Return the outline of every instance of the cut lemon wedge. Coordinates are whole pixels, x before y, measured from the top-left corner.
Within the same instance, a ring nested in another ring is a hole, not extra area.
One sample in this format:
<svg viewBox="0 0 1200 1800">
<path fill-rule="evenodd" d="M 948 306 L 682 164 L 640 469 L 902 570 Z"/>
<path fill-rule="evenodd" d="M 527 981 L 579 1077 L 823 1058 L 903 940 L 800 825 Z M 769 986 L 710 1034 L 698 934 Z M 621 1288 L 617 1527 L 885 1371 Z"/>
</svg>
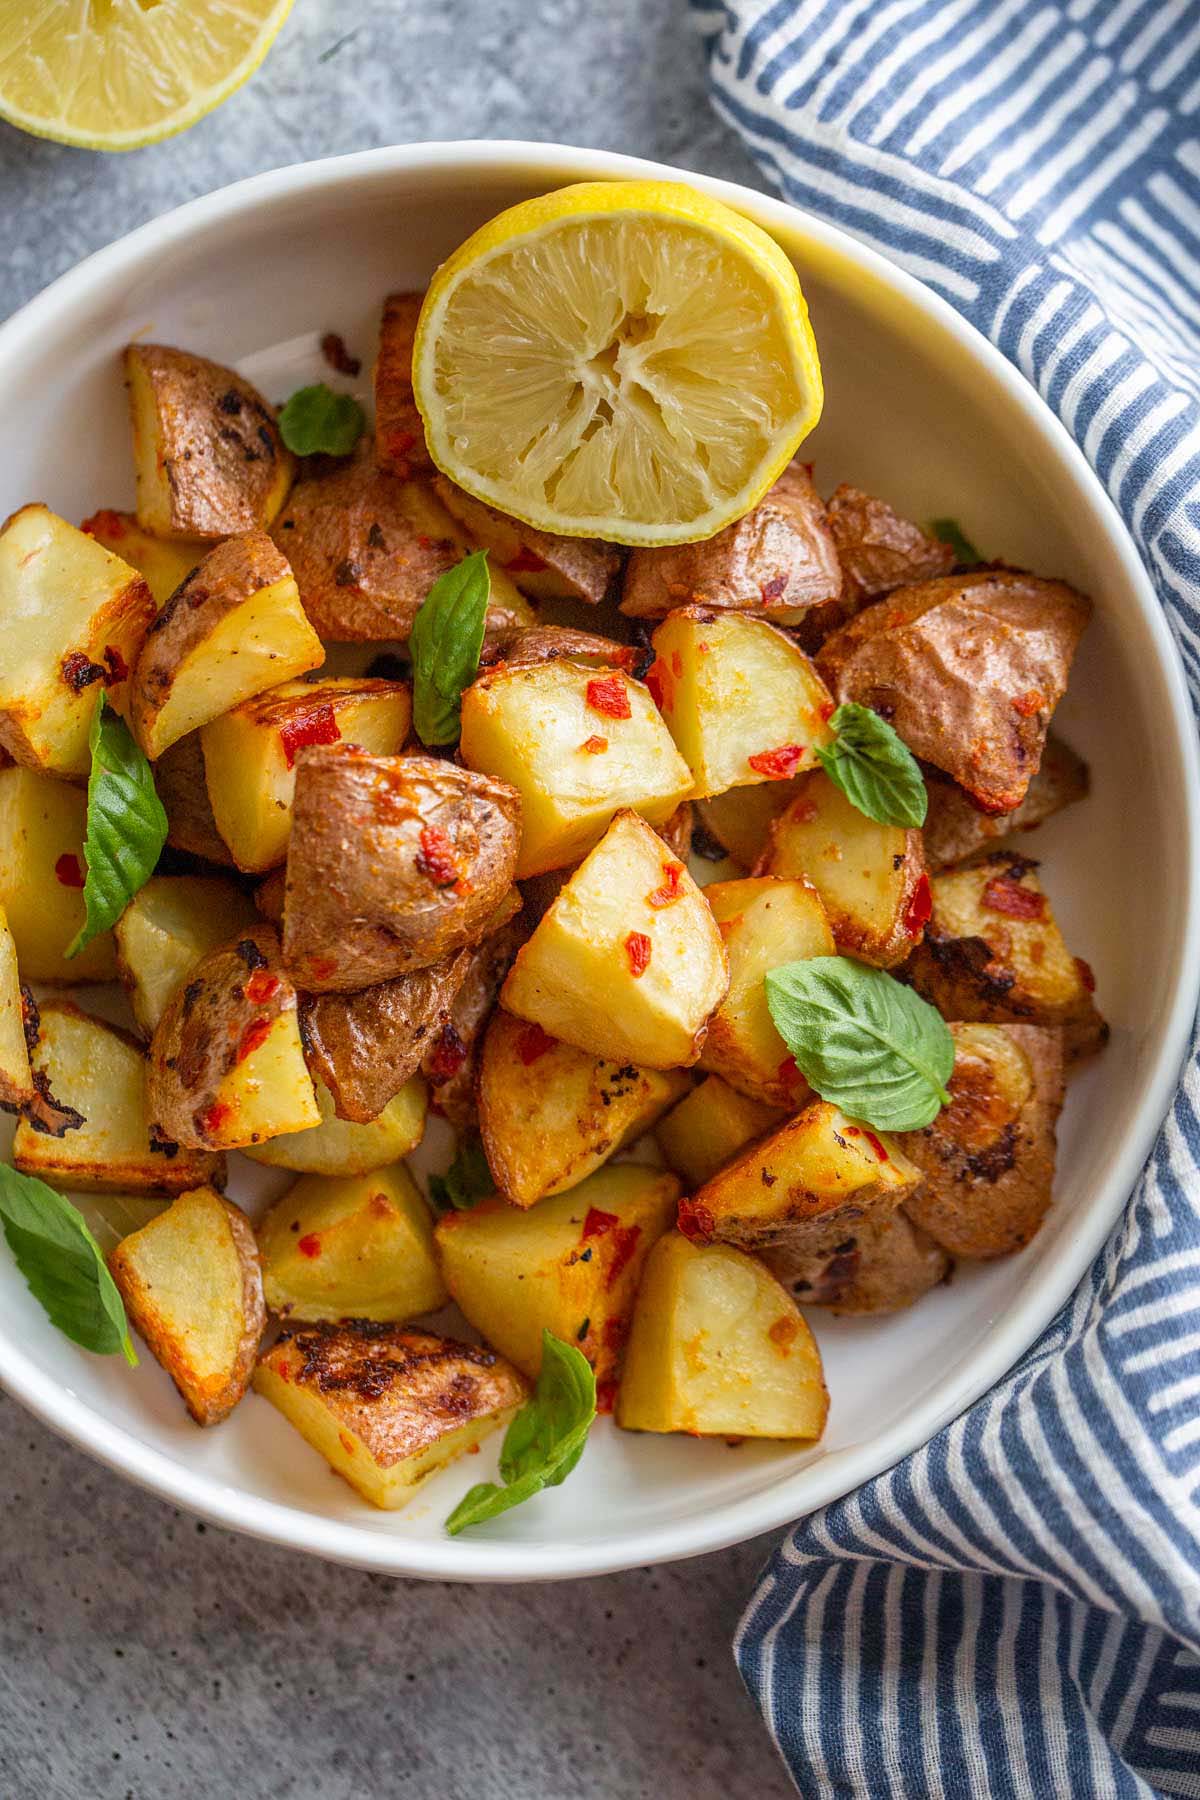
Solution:
<svg viewBox="0 0 1200 1800">
<path fill-rule="evenodd" d="M 695 541 L 712 535 L 755 505 L 820 417 L 822 390 L 817 352 L 797 274 L 783 251 L 761 228 L 709 197 L 686 186 L 649 181 L 581 183 L 519 204 L 484 225 L 437 270 L 422 307 L 414 349 L 414 386 L 432 457 L 445 474 L 473 495 L 541 529 L 641 545 Z"/>
<path fill-rule="evenodd" d="M 79 147 L 111 151 L 142 147 L 188 127 L 225 100 L 261 63 L 289 12 L 293 0 L 49 0 L 0 0 L 0 117 L 25 131 Z"/>
</svg>

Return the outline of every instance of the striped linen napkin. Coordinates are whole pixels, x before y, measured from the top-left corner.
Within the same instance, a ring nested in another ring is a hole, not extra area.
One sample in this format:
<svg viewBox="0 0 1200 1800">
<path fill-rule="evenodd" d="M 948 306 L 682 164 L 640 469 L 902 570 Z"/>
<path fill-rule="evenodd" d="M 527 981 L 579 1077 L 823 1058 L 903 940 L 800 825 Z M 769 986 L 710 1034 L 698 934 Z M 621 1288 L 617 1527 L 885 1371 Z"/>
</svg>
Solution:
<svg viewBox="0 0 1200 1800">
<path fill-rule="evenodd" d="M 1200 1040 L 1195 1040 L 1179 1093 L 1124 1217 L 1073 1300 L 996 1391 L 897 1468 L 797 1526 L 769 1564 L 737 1634 L 737 1659 L 805 1799 L 847 1796 L 912 1800 L 1086 1800 L 1162 1793 L 1200 1798 Z M 1092 462 L 1135 538 L 1177 635 L 1194 703 L 1200 698 L 1200 0 L 690 0 L 707 47 L 715 105 L 789 200 L 846 228 L 942 293 L 1036 385 Z"/>
</svg>

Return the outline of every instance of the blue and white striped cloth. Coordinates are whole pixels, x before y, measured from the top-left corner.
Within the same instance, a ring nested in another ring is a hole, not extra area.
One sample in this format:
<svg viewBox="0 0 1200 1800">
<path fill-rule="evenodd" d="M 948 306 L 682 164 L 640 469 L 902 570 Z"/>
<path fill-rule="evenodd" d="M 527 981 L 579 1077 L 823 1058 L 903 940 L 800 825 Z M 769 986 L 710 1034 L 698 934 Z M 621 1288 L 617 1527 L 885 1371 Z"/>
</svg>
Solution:
<svg viewBox="0 0 1200 1800">
<path fill-rule="evenodd" d="M 1000 1387 L 900 1467 L 799 1525 L 772 1560 L 737 1634 L 738 1662 L 806 1799 L 1071 1800 L 1200 1792 L 1200 1042 L 1194 1043 L 1182 1088 L 1123 1220 L 1072 1302 Z M 1001 348 L 1053 407 L 1094 465 L 1137 541 L 1177 634 L 1194 701 L 1200 700 L 1200 0 L 691 0 L 708 49 L 715 102 L 771 179 L 798 205 L 842 225 L 939 291 Z"/>
</svg>

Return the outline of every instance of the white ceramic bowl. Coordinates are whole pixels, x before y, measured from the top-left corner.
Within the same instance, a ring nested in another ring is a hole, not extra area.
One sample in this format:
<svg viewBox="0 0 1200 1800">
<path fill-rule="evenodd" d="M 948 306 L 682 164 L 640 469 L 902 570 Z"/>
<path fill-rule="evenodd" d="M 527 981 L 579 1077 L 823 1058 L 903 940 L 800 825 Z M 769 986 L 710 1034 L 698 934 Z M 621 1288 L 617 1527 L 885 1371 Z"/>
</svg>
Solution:
<svg viewBox="0 0 1200 1800">
<path fill-rule="evenodd" d="M 1021 1256 L 969 1271 L 894 1321 L 814 1320 L 833 1398 L 828 1436 L 812 1451 L 623 1434 L 603 1420 L 570 1483 L 477 1532 L 450 1541 L 439 1523 L 467 1483 L 491 1472 L 495 1451 L 458 1464 L 397 1515 L 379 1514 L 360 1502 L 267 1404 L 252 1395 L 222 1428 L 203 1434 L 190 1425 L 166 1377 L 145 1356 L 140 1371 L 82 1353 L 51 1328 L 0 1249 L 0 1378 L 35 1414 L 118 1471 L 211 1520 L 334 1559 L 404 1575 L 487 1580 L 571 1577 L 708 1551 L 792 1520 L 880 1472 L 928 1438 L 1004 1373 L 1066 1299 L 1120 1213 L 1168 1104 L 1196 997 L 1200 951 L 1197 753 L 1182 675 L 1157 601 L 1117 515 L 1079 453 L 1032 389 L 946 305 L 841 232 L 749 190 L 614 155 L 524 143 L 459 143 L 391 149 L 273 172 L 185 206 L 87 260 L 0 329 L 1 507 L 41 498 L 70 518 L 133 499 L 119 349 L 132 336 L 172 342 L 242 366 L 279 399 L 315 371 L 315 332 L 338 329 L 369 366 L 381 296 L 390 288 L 422 286 L 437 262 L 500 207 L 575 179 L 648 175 L 695 181 L 759 221 L 793 256 L 809 299 L 827 381 L 826 417 L 809 443 L 823 489 L 849 477 L 918 518 L 954 514 L 985 551 L 1074 581 L 1098 604 L 1056 725 L 1093 766 L 1093 796 L 1044 827 L 1033 841 L 1070 944 L 1092 962 L 1113 1035 L 1108 1052 L 1073 1084 L 1062 1127 L 1056 1204 L 1042 1233 Z"/>
</svg>

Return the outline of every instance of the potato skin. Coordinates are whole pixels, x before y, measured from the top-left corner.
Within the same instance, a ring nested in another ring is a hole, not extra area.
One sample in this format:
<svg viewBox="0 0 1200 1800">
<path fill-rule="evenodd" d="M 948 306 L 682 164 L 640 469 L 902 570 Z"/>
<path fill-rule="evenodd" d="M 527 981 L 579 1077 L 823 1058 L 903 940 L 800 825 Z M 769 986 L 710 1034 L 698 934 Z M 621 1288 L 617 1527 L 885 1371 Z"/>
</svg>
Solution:
<svg viewBox="0 0 1200 1800">
<path fill-rule="evenodd" d="M 1037 770 L 1020 806 L 1008 814 L 992 816 L 980 812 L 957 783 L 937 774 L 927 773 L 928 811 L 922 831 L 927 866 L 934 871 L 963 861 L 1016 830 L 1031 830 L 1061 809 L 1087 796 L 1090 780 L 1088 765 L 1062 741 L 1050 732 Z"/>
<path fill-rule="evenodd" d="M 1065 583 L 1000 568 L 935 578 L 897 591 L 868 607 L 826 640 L 817 657 L 818 668 L 840 703 L 858 702 L 884 714 L 915 755 L 955 778 L 984 813 L 1009 813 L 1020 805 L 1040 761 L 1051 715 L 1065 690 L 1074 653 L 1091 613 L 1091 602 Z"/>
<path fill-rule="evenodd" d="M 898 514 L 887 502 L 844 482 L 834 491 L 827 504 L 827 517 L 844 576 L 843 602 L 848 613 L 894 589 L 948 574 L 955 563 L 952 547 L 926 535 L 917 525 Z"/>
<path fill-rule="evenodd" d="M 797 1254 L 788 1245 L 764 1249 L 761 1259 L 801 1305 L 827 1306 L 837 1313 L 856 1315 L 894 1312 L 908 1307 L 949 1277 L 953 1265 L 945 1250 L 912 1220 L 903 1204 L 883 1220 L 860 1223 L 830 1253 L 815 1257 Z"/>
<path fill-rule="evenodd" d="M 412 357 L 414 338 L 423 297 L 419 292 L 395 292 L 384 298 L 374 382 L 376 415 L 375 436 L 376 454 L 380 467 L 406 480 L 412 472 L 431 473 L 433 466 L 426 443 L 423 422 L 416 405 L 412 384 Z"/>
<path fill-rule="evenodd" d="M 284 963 L 299 986 L 313 992 L 355 991 L 429 965 L 476 940 L 512 881 L 520 838 L 520 799 L 506 784 L 430 756 L 372 757 L 342 744 L 308 748 L 298 758 L 292 833 L 288 855 L 283 934 Z"/>
<path fill-rule="evenodd" d="M 167 844 L 220 867 L 234 868 L 233 859 L 217 829 L 206 787 L 204 760 L 199 731 L 191 731 L 170 745 L 154 763 L 155 786 L 168 818 Z"/>
<path fill-rule="evenodd" d="M 125 371 L 130 390 L 138 480 L 138 520 L 146 529 L 159 534 L 218 539 L 269 525 L 290 485 L 295 465 L 280 436 L 275 413 L 255 388 L 236 372 L 194 354 L 164 345 L 134 344 L 125 351 Z M 147 408 L 152 406 L 157 442 L 147 440 Z"/>
<path fill-rule="evenodd" d="M 567 598 L 590 605 L 603 602 L 622 565 L 618 549 L 597 539 L 569 537 L 546 532 L 514 519 L 459 489 L 440 473 L 434 480 L 434 488 L 443 503 L 481 545 L 485 546 L 522 589 L 536 599 Z"/>
<path fill-rule="evenodd" d="M 477 1128 L 476 1077 L 484 1029 L 495 1008 L 499 991 L 520 946 L 528 936 L 532 922 L 522 913 L 486 937 L 470 954 L 467 973 L 452 1001 L 448 1020 L 425 1053 L 421 1066 L 427 1082 L 431 1109 L 445 1117 L 460 1134 Z"/>
<path fill-rule="evenodd" d="M 544 662 L 567 661 L 601 669 L 610 668 L 631 671 L 639 656 L 635 648 L 598 635 L 571 627 L 552 625 L 504 627 L 489 634 L 480 661 L 481 670 L 502 664 L 508 669 L 530 667 Z"/>
</svg>

